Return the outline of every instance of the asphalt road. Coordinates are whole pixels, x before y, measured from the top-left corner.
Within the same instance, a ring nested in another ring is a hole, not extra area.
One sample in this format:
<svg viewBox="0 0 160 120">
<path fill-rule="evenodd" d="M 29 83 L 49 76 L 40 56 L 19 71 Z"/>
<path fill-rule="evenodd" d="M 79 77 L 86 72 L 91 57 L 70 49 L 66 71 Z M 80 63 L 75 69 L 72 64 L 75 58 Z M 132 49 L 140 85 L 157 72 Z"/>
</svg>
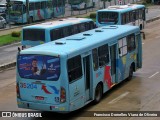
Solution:
<svg viewBox="0 0 160 120">
<path fill-rule="evenodd" d="M 18 45 L 20 47 L 21 46 L 20 43 L 16 43 L 16 44 L 9 45 L 1 47 L 0 48 L 0 66 L 6 64 L 13 62 L 15 62 L 15 60 L 17 53 L 18 49 Z"/>
<path fill-rule="evenodd" d="M 95 105 L 92 104 L 92 103 L 81 109 L 77 111 L 70 114 L 57 116 L 57 114 L 55 113 L 45 113 L 47 114 L 51 114 L 53 120 L 58 120 L 62 119 L 62 117 L 66 119 L 81 120 L 87 120 L 91 119 L 100 120 L 117 120 L 115 119 L 122 120 L 138 120 L 136 119 L 145 120 L 159 120 L 159 118 L 157 117 L 140 117 L 142 118 L 136 117 L 84 117 L 87 113 L 87 111 L 160 111 L 160 103 L 159 105 L 160 97 L 160 91 L 159 87 L 160 83 L 160 61 L 159 63 L 160 55 L 160 46 L 159 48 L 160 42 L 160 33 L 159 35 L 160 27 L 160 20 L 156 21 L 148 24 L 144 30 L 146 34 L 146 38 L 143 42 L 143 67 L 136 72 L 132 80 L 123 82 L 115 87 L 104 95 L 102 100 L 99 104 Z M 26 111 L 25 109 L 21 109 L 17 108 L 16 102 L 15 81 L 15 69 L 11 69 L 11 70 L 4 71 L 0 73 L 0 111 Z M 33 120 L 37 120 L 40 118 L 24 118 L 22 119 Z M 12 120 L 17 120 L 17 118 L 9 118 Z M 5 118 L 0 118 L 0 119 L 5 120 L 7 119 Z M 47 119 L 46 117 L 45 120 Z M 48 120 L 50 119 L 49 117 Z"/>
<path fill-rule="evenodd" d="M 19 45 L 20 47 L 20 44 L 13 44 L 15 45 L 3 46 L 5 47 L 0 47 L 0 66 L 8 63 L 14 62 L 16 57 L 15 57 L 17 53 L 17 49 Z M 151 19 L 155 17 L 160 16 L 160 6 L 156 6 L 152 7 L 149 9 L 147 14 L 146 15 L 147 20 Z"/>
</svg>

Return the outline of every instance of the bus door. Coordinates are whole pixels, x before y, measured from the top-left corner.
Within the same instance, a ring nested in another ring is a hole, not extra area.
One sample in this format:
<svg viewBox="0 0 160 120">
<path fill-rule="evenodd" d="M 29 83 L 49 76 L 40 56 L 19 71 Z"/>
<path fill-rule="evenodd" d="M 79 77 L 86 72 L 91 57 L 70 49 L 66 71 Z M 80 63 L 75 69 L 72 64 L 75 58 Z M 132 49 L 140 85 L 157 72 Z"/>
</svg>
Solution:
<svg viewBox="0 0 160 120">
<path fill-rule="evenodd" d="M 137 54 L 137 58 L 136 56 L 137 60 L 137 68 L 141 68 L 142 66 L 142 44 L 140 43 L 142 43 L 140 34 L 137 34 L 136 37 L 136 42 Z"/>
<path fill-rule="evenodd" d="M 84 57 L 83 58 L 83 68 L 84 76 L 85 90 L 85 101 L 87 101 L 91 99 L 91 56 L 89 55 Z"/>
<path fill-rule="evenodd" d="M 135 26 L 139 26 L 140 25 L 139 21 L 140 23 L 139 16 L 139 11 L 137 9 L 135 12 Z"/>
<path fill-rule="evenodd" d="M 117 44 L 113 44 L 115 45 L 110 46 L 110 56 L 111 66 L 111 70 L 112 82 L 113 84 L 118 82 L 117 79 L 117 77 L 116 72 L 117 74 L 116 68 L 117 64 L 116 66 L 117 52 Z"/>
</svg>

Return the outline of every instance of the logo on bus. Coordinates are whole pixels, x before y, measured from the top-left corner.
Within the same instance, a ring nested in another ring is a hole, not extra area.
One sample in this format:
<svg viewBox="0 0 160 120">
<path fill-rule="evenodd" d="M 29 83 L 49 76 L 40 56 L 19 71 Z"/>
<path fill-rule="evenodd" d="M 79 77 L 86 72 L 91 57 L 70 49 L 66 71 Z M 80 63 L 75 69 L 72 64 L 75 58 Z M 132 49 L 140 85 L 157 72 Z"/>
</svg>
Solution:
<svg viewBox="0 0 160 120">
<path fill-rule="evenodd" d="M 59 90 L 54 86 L 49 86 L 49 88 L 52 88 L 50 89 L 49 90 L 47 86 L 43 85 L 42 85 L 41 89 L 47 94 L 53 94 L 53 93 L 58 95 L 59 94 Z"/>
</svg>

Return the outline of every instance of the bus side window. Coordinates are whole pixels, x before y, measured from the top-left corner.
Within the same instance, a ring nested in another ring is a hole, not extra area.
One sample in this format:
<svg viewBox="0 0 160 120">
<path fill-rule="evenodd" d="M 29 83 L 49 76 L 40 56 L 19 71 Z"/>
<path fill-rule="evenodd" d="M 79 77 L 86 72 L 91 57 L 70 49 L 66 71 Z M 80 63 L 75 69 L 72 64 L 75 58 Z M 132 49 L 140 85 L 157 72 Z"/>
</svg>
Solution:
<svg viewBox="0 0 160 120">
<path fill-rule="evenodd" d="M 145 20 L 146 19 L 145 16 L 145 9 L 142 9 L 142 19 Z"/>
<path fill-rule="evenodd" d="M 74 26 L 73 24 L 73 33 L 71 34 L 74 34 L 79 33 L 78 26 L 76 23 Z"/>
<path fill-rule="evenodd" d="M 45 9 L 45 6 L 46 2 L 44 1 L 45 2 L 41 2 L 41 9 Z"/>
<path fill-rule="evenodd" d="M 23 13 L 26 13 L 26 7 L 27 6 L 23 5 Z"/>
<path fill-rule="evenodd" d="M 94 28 L 96 28 L 96 26 L 92 20 L 90 23 L 90 30 Z"/>
<path fill-rule="evenodd" d="M 70 34 L 69 35 L 69 30 L 67 26 L 63 28 L 62 27 L 63 33 L 63 37 L 69 36 Z"/>
<path fill-rule="evenodd" d="M 69 26 L 68 27 L 68 33 L 69 35 L 73 35 L 73 25 Z"/>
<path fill-rule="evenodd" d="M 126 15 L 126 23 L 127 23 L 131 22 L 129 20 L 129 12 L 127 12 Z"/>
<path fill-rule="evenodd" d="M 79 32 L 84 32 L 85 30 L 85 25 L 86 24 L 82 23 L 80 24 L 79 25 Z"/>
<path fill-rule="evenodd" d="M 72 58 L 68 59 L 67 63 L 68 73 L 68 78 L 70 83 L 74 81 L 75 80 L 76 80 L 81 77 L 82 77 L 82 69 L 81 56 L 79 55 L 77 56 L 76 56 Z"/>
<path fill-rule="evenodd" d="M 29 3 L 29 11 L 35 10 L 34 9 L 34 3 Z"/>
<path fill-rule="evenodd" d="M 108 64 L 109 60 L 109 53 L 108 48 L 108 44 L 106 44 L 104 45 L 99 47 L 98 49 L 98 53 L 99 65 L 101 67 L 107 64 Z"/>
<path fill-rule="evenodd" d="M 38 2 L 35 4 L 35 8 L 36 10 L 41 9 L 41 4 L 42 3 Z"/>
<path fill-rule="evenodd" d="M 140 19 L 139 18 L 139 10 L 136 10 L 136 20 Z"/>
<path fill-rule="evenodd" d="M 122 14 L 121 19 L 122 22 L 121 23 L 122 25 L 126 24 L 126 14 L 124 14 L 126 13 Z"/>
<path fill-rule="evenodd" d="M 143 9 L 139 9 L 139 19 L 143 19 Z"/>
<path fill-rule="evenodd" d="M 133 22 L 134 20 L 133 12 L 130 12 L 129 17 L 130 15 L 130 22 Z"/>
<path fill-rule="evenodd" d="M 95 71 L 98 69 L 98 53 L 97 48 L 96 48 L 92 50 L 93 63 L 93 67 Z"/>
<path fill-rule="evenodd" d="M 135 41 L 135 37 L 133 33 L 132 35 L 127 36 L 127 46 L 128 52 L 129 52 L 133 51 L 136 47 Z"/>
<path fill-rule="evenodd" d="M 63 35 L 62 29 L 53 29 L 55 30 L 51 30 L 50 34 L 51 40 L 52 41 L 62 38 L 63 38 L 63 37 L 62 33 Z"/>
<path fill-rule="evenodd" d="M 118 42 L 119 48 L 119 55 L 120 57 L 126 55 L 127 53 L 127 44 L 126 37 L 118 40 L 119 44 Z"/>
<path fill-rule="evenodd" d="M 88 22 L 86 23 L 85 24 L 85 28 L 86 30 L 90 30 L 90 23 Z"/>
<path fill-rule="evenodd" d="M 46 4 L 46 8 L 52 8 L 52 5 L 55 5 L 51 3 L 53 2 L 51 1 L 47 1 Z M 55 0 L 53 0 L 53 1 L 54 1 Z"/>
</svg>

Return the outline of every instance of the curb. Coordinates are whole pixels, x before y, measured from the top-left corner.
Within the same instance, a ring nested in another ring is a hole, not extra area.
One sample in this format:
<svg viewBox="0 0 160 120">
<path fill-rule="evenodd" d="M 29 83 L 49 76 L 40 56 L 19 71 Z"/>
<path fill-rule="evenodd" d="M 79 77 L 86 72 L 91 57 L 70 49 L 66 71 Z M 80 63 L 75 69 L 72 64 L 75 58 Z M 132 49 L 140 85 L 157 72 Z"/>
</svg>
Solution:
<svg viewBox="0 0 160 120">
<path fill-rule="evenodd" d="M 0 71 L 3 71 L 9 68 L 14 67 L 16 66 L 16 62 L 10 62 L 12 63 L 7 63 L 0 66 Z"/>
<path fill-rule="evenodd" d="M 16 62 L 10 62 L 12 63 L 8 63 L 1 65 L 0 66 L 0 71 L 2 71 L 12 67 L 15 67 L 16 66 Z M 160 16 L 156 16 L 158 17 L 155 17 L 151 19 L 146 21 L 146 23 L 149 23 L 160 19 Z"/>
<path fill-rule="evenodd" d="M 151 19 L 146 21 L 146 23 L 149 23 L 157 20 L 160 19 L 160 16 L 156 16 L 158 17 L 155 17 Z"/>
</svg>

